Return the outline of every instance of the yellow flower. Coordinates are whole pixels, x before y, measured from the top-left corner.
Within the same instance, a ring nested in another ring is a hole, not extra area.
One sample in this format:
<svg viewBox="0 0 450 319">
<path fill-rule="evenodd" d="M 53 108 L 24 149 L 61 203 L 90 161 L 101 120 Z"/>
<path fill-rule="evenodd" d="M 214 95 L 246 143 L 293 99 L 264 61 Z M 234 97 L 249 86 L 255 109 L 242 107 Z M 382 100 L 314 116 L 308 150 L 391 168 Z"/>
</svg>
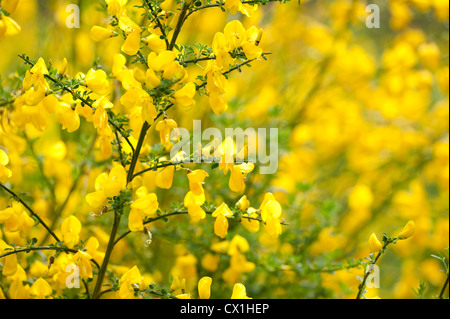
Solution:
<svg viewBox="0 0 450 319">
<path fill-rule="evenodd" d="M 38 278 L 31 287 L 30 293 L 35 296 L 36 296 L 37 299 L 45 299 L 51 295 L 53 291 L 51 287 L 47 281 L 41 278 Z"/>
<path fill-rule="evenodd" d="M 150 49 L 158 54 L 166 50 L 166 44 L 164 40 L 159 36 L 155 34 L 152 34 L 146 38 L 145 41 L 145 42 Z"/>
<path fill-rule="evenodd" d="M 205 202 L 206 201 L 205 194 L 203 193 L 199 195 L 195 195 L 192 191 L 188 192 L 184 199 L 184 206 L 188 209 L 188 213 L 190 216 L 193 222 L 198 222 L 201 220 L 206 218 L 206 213 L 201 207 Z"/>
<path fill-rule="evenodd" d="M 264 223 L 264 225 L 267 231 L 272 237 L 277 238 L 282 232 L 281 224 L 282 220 L 281 216 L 282 214 L 282 208 L 279 202 L 275 200 L 273 194 L 267 193 L 261 207 L 261 217 Z"/>
<path fill-rule="evenodd" d="M 378 239 L 375 233 L 374 233 L 370 236 L 369 241 L 369 246 L 372 253 L 377 253 L 381 250 L 383 246 L 381 242 Z"/>
<path fill-rule="evenodd" d="M 91 264 L 92 256 L 87 252 L 79 251 L 73 256 L 73 260 L 75 261 L 79 268 L 79 272 L 80 276 L 82 279 L 86 279 L 93 278 L 92 266 Z"/>
<path fill-rule="evenodd" d="M 224 34 L 228 44 L 230 51 L 232 51 L 237 48 L 245 41 L 246 37 L 246 31 L 242 24 L 239 20 L 233 20 L 226 25 L 224 30 Z"/>
<path fill-rule="evenodd" d="M 132 56 L 137 54 L 140 48 L 141 36 L 141 31 L 139 30 L 135 30 L 128 34 L 128 35 L 124 43 L 121 48 L 122 51 L 128 55 Z"/>
<path fill-rule="evenodd" d="M 21 238 L 25 238 L 31 231 L 32 226 L 35 224 L 34 220 L 30 216 L 29 217 L 22 204 L 18 202 L 13 202 L 11 207 L 9 207 L 2 211 L 0 211 L 0 224 L 4 224 L 7 231 L 12 232 L 18 232 Z"/>
<path fill-rule="evenodd" d="M 13 254 L 0 259 L 2 259 L 0 261 L 3 265 L 2 275 L 6 276 L 11 276 L 15 275 L 18 269 L 17 256 L 16 254 Z M 4 241 L 0 239 L 0 255 L 14 251 L 14 248 L 6 244 Z"/>
<path fill-rule="evenodd" d="M 242 210 L 243 211 L 247 211 L 250 207 L 250 202 L 245 194 L 238 202 L 236 205 L 238 209 Z"/>
<path fill-rule="evenodd" d="M 1 6 L 6 12 L 10 13 L 10 14 L 15 12 L 17 7 L 19 3 L 19 0 L 2 0 L 1 2 Z"/>
<path fill-rule="evenodd" d="M 414 221 L 409 221 L 398 236 L 399 239 L 404 240 L 409 238 L 413 236 L 415 232 L 416 226 Z"/>
<path fill-rule="evenodd" d="M 86 242 L 85 247 L 86 251 L 92 258 L 93 259 L 99 263 L 101 263 L 103 260 L 105 253 L 97 251 L 100 245 L 100 244 L 97 238 L 95 237 L 90 237 L 88 241 Z"/>
<path fill-rule="evenodd" d="M 86 75 L 85 79 L 87 87 L 91 90 L 98 94 L 103 96 L 108 94 L 110 89 L 109 80 L 108 82 L 107 74 L 102 70 L 95 70 L 91 69 Z"/>
<path fill-rule="evenodd" d="M 165 144 L 171 141 L 171 134 L 174 129 L 177 134 L 177 136 L 179 136 L 178 129 L 177 131 L 178 126 L 176 122 L 174 120 L 168 119 L 164 119 L 157 124 L 156 129 L 156 130 L 160 132 L 160 135 L 161 145 L 167 145 Z"/>
<path fill-rule="evenodd" d="M 203 268 L 210 272 L 215 272 L 218 268 L 220 260 L 220 258 L 219 256 L 208 253 L 202 259 L 201 264 Z"/>
<path fill-rule="evenodd" d="M 108 12 L 110 16 L 121 16 L 124 9 L 124 6 L 127 4 L 128 0 L 105 0 L 105 1 L 107 4 Z"/>
<path fill-rule="evenodd" d="M 172 187 L 175 169 L 174 165 L 170 165 L 170 166 L 160 169 L 157 174 L 155 180 L 156 185 L 160 188 L 163 189 L 169 189 Z"/>
<path fill-rule="evenodd" d="M 218 237 L 225 238 L 227 234 L 229 224 L 227 218 L 233 216 L 233 214 L 229 208 L 224 202 L 223 204 L 222 204 L 218 207 L 212 215 L 212 217 L 215 217 L 216 219 L 214 227 L 215 233 Z"/>
<path fill-rule="evenodd" d="M 196 170 L 188 173 L 188 176 L 187 174 L 189 180 L 190 190 L 193 194 L 197 196 L 203 194 L 204 192 L 203 186 L 205 178 L 210 176 L 209 175 L 209 174 L 203 170 Z"/>
<path fill-rule="evenodd" d="M 245 163 L 240 165 L 234 166 L 232 170 L 231 171 L 231 175 L 229 183 L 229 187 L 231 191 L 238 193 L 244 192 L 245 188 L 245 184 L 244 180 L 249 173 L 253 171 L 255 167 L 253 163 L 245 164 Z"/>
<path fill-rule="evenodd" d="M 11 178 L 12 174 L 11 170 L 10 170 L 5 166 L 9 164 L 9 158 L 5 151 L 4 152 L 1 148 L 0 150 L 0 182 L 4 184 L 8 181 L 9 178 Z"/>
<path fill-rule="evenodd" d="M 128 299 L 133 298 L 134 294 L 134 289 L 133 285 L 140 284 L 143 280 L 143 278 L 137 266 L 135 266 L 129 270 L 121 277 L 119 281 L 120 285 L 119 295 L 121 299 Z"/>
<path fill-rule="evenodd" d="M 108 39 L 117 35 L 117 34 L 115 31 L 98 26 L 93 26 L 91 29 L 91 36 L 94 41 L 99 42 Z"/>
<path fill-rule="evenodd" d="M 149 194 L 146 187 L 140 187 L 136 192 L 138 199 L 131 205 L 131 209 L 129 217 L 129 229 L 134 232 L 142 231 L 144 230 L 144 226 L 143 222 L 146 217 L 155 217 L 158 209 L 159 205 L 156 194 L 152 193 Z"/>
<path fill-rule="evenodd" d="M 252 299 L 247 296 L 246 288 L 243 284 L 239 283 L 238 283 L 234 285 L 232 294 L 231 299 L 241 299 L 239 300 L 248 299 Z"/>
<path fill-rule="evenodd" d="M 1 16 L 0 17 L 0 38 L 4 36 L 12 36 L 16 35 L 21 32 L 21 27 L 11 18 L 3 15 Z"/>
<path fill-rule="evenodd" d="M 74 215 L 70 216 L 64 220 L 61 226 L 61 232 L 63 235 L 63 240 L 66 245 L 70 248 L 72 248 L 78 243 L 79 239 L 79 235 L 81 231 L 82 226 L 80 221 L 74 216 L 72 216 Z"/>
<path fill-rule="evenodd" d="M 62 125 L 62 130 L 66 130 L 70 133 L 77 131 L 79 128 L 81 123 L 80 118 L 78 114 L 75 110 L 73 110 L 71 106 L 65 103 L 59 103 L 58 107 L 56 111 L 56 121 Z"/>
<path fill-rule="evenodd" d="M 95 192 L 91 193 L 86 196 L 86 200 L 91 207 L 98 208 L 103 205 L 107 198 L 112 198 L 119 195 L 121 191 L 125 189 L 127 185 L 127 174 L 124 168 L 120 165 L 115 165 L 108 175 L 106 172 L 98 176 L 95 183 Z"/>
<path fill-rule="evenodd" d="M 172 100 L 173 104 L 182 108 L 187 111 L 188 110 L 195 106 L 196 104 L 194 97 L 196 93 L 196 88 L 194 83 L 193 82 L 189 82 L 189 83 L 179 90 L 174 94 L 174 99 Z"/>
<path fill-rule="evenodd" d="M 211 295 L 211 291 L 212 279 L 211 277 L 204 277 L 199 281 L 198 286 L 199 298 L 202 299 L 210 299 Z"/>
<path fill-rule="evenodd" d="M 260 221 L 256 220 L 259 216 L 257 212 L 254 208 L 249 208 L 247 212 L 243 215 L 241 219 L 241 223 L 249 232 L 253 233 L 257 233 L 260 229 Z M 251 218 L 252 219 L 246 218 L 246 217 L 246 216 Z"/>
<path fill-rule="evenodd" d="M 151 52 L 148 57 L 148 64 L 149 68 L 150 68 L 156 72 L 164 72 L 165 68 L 169 67 L 175 60 L 176 58 L 176 53 L 172 51 L 168 51 L 167 50 L 163 51 L 158 54 L 155 52 Z"/>
</svg>

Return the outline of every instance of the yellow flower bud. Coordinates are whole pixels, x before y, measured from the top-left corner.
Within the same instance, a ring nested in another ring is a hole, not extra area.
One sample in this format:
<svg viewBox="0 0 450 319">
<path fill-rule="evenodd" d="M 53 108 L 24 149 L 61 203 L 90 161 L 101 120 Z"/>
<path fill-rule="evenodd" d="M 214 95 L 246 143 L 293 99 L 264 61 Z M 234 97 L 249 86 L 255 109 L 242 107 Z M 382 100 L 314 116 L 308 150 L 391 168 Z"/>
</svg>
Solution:
<svg viewBox="0 0 450 319">
<path fill-rule="evenodd" d="M 370 236 L 369 241 L 369 245 L 370 249 L 373 253 L 377 253 L 378 252 L 382 249 L 383 245 L 382 244 L 378 239 L 375 233 L 374 233 Z"/>
<path fill-rule="evenodd" d="M 248 297 L 246 292 L 246 288 L 243 284 L 239 283 L 238 283 L 234 285 L 232 294 L 231 299 L 241 299 L 239 300 L 246 299 L 252 299 Z"/>
<path fill-rule="evenodd" d="M 399 239 L 404 240 L 409 238 L 413 236 L 415 232 L 416 226 L 414 221 L 409 221 L 398 236 Z"/>
<path fill-rule="evenodd" d="M 212 278 L 208 277 L 204 277 L 199 281 L 198 286 L 199 298 L 202 299 L 210 299 L 211 295 L 211 292 Z"/>
<path fill-rule="evenodd" d="M 117 34 L 115 31 L 98 26 L 95 26 L 91 28 L 91 37 L 94 41 L 99 42 L 110 38 L 115 36 Z"/>
</svg>

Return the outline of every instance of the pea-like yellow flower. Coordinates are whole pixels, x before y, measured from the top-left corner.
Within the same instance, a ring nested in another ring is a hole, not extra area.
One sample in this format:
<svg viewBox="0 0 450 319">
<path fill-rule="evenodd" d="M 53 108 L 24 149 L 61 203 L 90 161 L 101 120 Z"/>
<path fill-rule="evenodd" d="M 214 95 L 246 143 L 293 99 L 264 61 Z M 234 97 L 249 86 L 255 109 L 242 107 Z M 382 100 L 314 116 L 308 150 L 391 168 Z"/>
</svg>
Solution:
<svg viewBox="0 0 450 319">
<path fill-rule="evenodd" d="M 128 55 L 132 56 L 137 54 L 140 48 L 141 38 L 141 32 L 138 30 L 134 30 L 130 33 L 129 33 L 124 43 L 121 48 L 122 52 L 123 52 Z"/>
<path fill-rule="evenodd" d="M 26 238 L 29 233 L 31 232 L 31 228 L 34 226 L 35 222 L 27 213 L 25 209 L 21 203 L 17 202 L 13 202 L 11 206 L 0 212 L 0 224 L 4 224 L 6 230 L 10 232 L 18 232 L 21 238 Z"/>
<path fill-rule="evenodd" d="M 7 16 L 3 15 L 1 16 L 0 17 L 0 39 L 4 36 L 12 36 L 16 35 L 20 33 L 21 29 L 20 25 L 14 20 Z"/>
<path fill-rule="evenodd" d="M 128 0 L 105 0 L 105 1 L 107 4 L 108 14 L 111 16 L 122 16 L 122 14 L 124 10 L 125 5 L 127 4 Z"/>
<path fill-rule="evenodd" d="M 86 75 L 85 79 L 87 87 L 94 92 L 102 96 L 106 95 L 109 93 L 110 87 L 109 81 L 106 73 L 102 70 L 96 70 L 90 69 Z"/>
<path fill-rule="evenodd" d="M 151 50 L 158 54 L 166 50 L 166 44 L 163 38 L 162 40 L 161 37 L 156 34 L 150 34 L 150 36 L 149 36 L 144 40 L 146 44 L 150 49 Z"/>
<path fill-rule="evenodd" d="M 204 181 L 209 175 L 206 171 L 202 170 L 197 170 L 193 171 L 190 171 L 187 176 L 188 176 L 189 182 L 190 190 L 193 194 L 197 196 L 203 194 L 204 192 L 203 186 L 204 182 Z"/>
<path fill-rule="evenodd" d="M 206 201 L 205 194 L 203 193 L 199 195 L 195 195 L 192 191 L 188 192 L 184 199 L 184 206 L 188 209 L 188 213 L 191 218 L 193 222 L 198 222 L 201 220 L 206 218 L 206 213 L 201 207 L 205 202 Z"/>
<path fill-rule="evenodd" d="M 79 235 L 81 231 L 82 226 L 80 221 L 75 216 L 71 215 L 64 220 L 61 226 L 61 232 L 63 236 L 63 240 L 66 245 L 70 248 L 72 248 L 78 243 L 79 239 Z"/>
<path fill-rule="evenodd" d="M 3 9 L 10 14 L 15 12 L 19 3 L 19 0 L 2 0 L 1 3 L 1 5 L 2 9 Z"/>
<path fill-rule="evenodd" d="M 164 51 L 163 51 L 158 54 L 155 52 L 151 52 L 148 57 L 148 67 L 155 71 L 156 72 L 162 72 L 174 62 L 176 58 L 176 53 L 172 51 L 168 51 L 166 50 Z"/>
<path fill-rule="evenodd" d="M 117 35 L 117 34 L 115 31 L 98 26 L 93 26 L 91 29 L 91 37 L 94 41 L 99 42 L 113 37 Z"/>
<path fill-rule="evenodd" d="M 409 221 L 398 236 L 399 239 L 404 240 L 409 238 L 413 236 L 415 232 L 416 226 L 414 221 Z"/>
<path fill-rule="evenodd" d="M 383 246 L 381 242 L 378 239 L 375 233 L 374 233 L 370 236 L 369 241 L 369 246 L 372 253 L 377 253 L 381 250 Z"/>
<path fill-rule="evenodd" d="M 250 202 L 245 194 L 238 202 L 236 205 L 237 208 L 245 212 L 246 211 L 250 208 Z"/>
<path fill-rule="evenodd" d="M 253 208 L 249 208 L 246 213 L 244 213 L 241 219 L 241 224 L 251 233 L 255 233 L 259 232 L 260 228 L 260 221 L 256 220 L 259 216 L 257 210 Z"/>
<path fill-rule="evenodd" d="M 202 259 L 201 264 L 203 268 L 210 272 L 215 272 L 218 268 L 220 262 L 220 258 L 219 256 L 208 253 Z"/>
<path fill-rule="evenodd" d="M 157 174 L 155 180 L 156 186 L 162 189 L 169 189 L 172 187 L 175 169 L 175 166 L 171 165 L 170 166 L 160 169 Z"/>
<path fill-rule="evenodd" d="M 86 279 L 93 278 L 93 275 L 91 261 L 93 259 L 91 255 L 87 252 L 82 251 L 78 251 L 73 257 L 74 262 L 78 265 L 80 277 L 83 279 Z"/>
<path fill-rule="evenodd" d="M 143 280 L 143 278 L 137 266 L 135 266 L 129 270 L 125 273 L 123 275 L 120 279 L 119 281 L 120 285 L 119 295 L 121 299 L 129 299 L 134 297 L 134 289 L 133 285 L 139 285 Z"/>
<path fill-rule="evenodd" d="M 253 171 L 255 167 L 253 163 L 247 163 L 249 164 L 244 163 L 244 164 L 234 166 L 231 171 L 230 181 L 229 182 L 229 186 L 230 190 L 234 192 L 239 193 L 243 192 L 245 189 L 245 183 L 244 179 L 245 179 L 247 175 Z"/>
<path fill-rule="evenodd" d="M 164 119 L 157 124 L 156 129 L 160 133 L 160 137 L 161 145 L 165 145 L 171 141 L 171 135 L 174 129 L 178 137 L 179 133 L 178 133 L 178 125 L 174 120 L 168 119 Z"/>
<path fill-rule="evenodd" d="M 1 149 L 0 150 L 0 182 L 4 184 L 5 184 L 12 175 L 12 171 L 5 166 L 9 164 L 9 158 L 6 152 Z"/>
<path fill-rule="evenodd" d="M 91 193 L 86 196 L 86 200 L 91 207 L 98 208 L 103 206 L 107 198 L 112 198 L 120 194 L 120 192 L 126 188 L 127 184 L 127 174 L 123 166 L 119 165 L 115 165 L 109 173 L 103 173 L 97 177 L 95 184 L 95 192 Z"/>
<path fill-rule="evenodd" d="M 147 188 L 143 186 L 139 188 L 136 192 L 137 198 L 134 203 L 131 204 L 131 210 L 129 216 L 129 229 L 134 232 L 143 231 L 144 229 L 144 224 L 143 222 L 146 217 L 156 217 L 156 213 L 158 209 L 159 205 L 156 194 L 152 193 L 148 193 Z"/>
<path fill-rule="evenodd" d="M 42 278 L 38 278 L 33 284 L 31 287 L 30 293 L 36 297 L 36 299 L 45 299 L 51 295 L 53 291 L 50 285 L 46 280 Z"/>
<path fill-rule="evenodd" d="M 212 279 L 211 277 L 202 277 L 198 283 L 198 288 L 199 298 L 202 299 L 210 299 L 211 295 L 211 291 Z"/>
<path fill-rule="evenodd" d="M 18 267 L 17 259 L 17 255 L 16 254 L 12 254 L 12 255 L 7 256 L 0 259 L 0 263 L 4 264 L 3 265 L 2 275 L 7 276 L 12 276 L 16 274 Z M 3 254 L 10 252 L 14 250 L 15 249 L 4 242 L 4 241 L 0 239 L 0 255 Z"/>
<path fill-rule="evenodd" d="M 78 130 L 81 122 L 78 113 L 74 110 L 73 110 L 71 106 L 65 103 L 59 103 L 59 105 L 56 111 L 56 118 L 55 116 L 56 121 L 62 125 L 62 130 L 66 130 L 70 133 L 72 133 Z"/>
<path fill-rule="evenodd" d="M 215 211 L 211 216 L 216 218 L 216 219 L 214 227 L 215 233 L 218 237 L 225 238 L 227 234 L 229 225 L 227 218 L 232 217 L 233 217 L 233 214 L 229 208 L 225 203 L 222 203 Z"/>
<path fill-rule="evenodd" d="M 95 237 L 90 237 L 88 241 L 86 243 L 84 247 L 85 247 L 86 251 L 92 258 L 93 259 L 99 263 L 101 263 L 103 261 L 105 254 L 105 253 L 98 251 L 100 244 L 97 238 Z"/>
<path fill-rule="evenodd" d="M 246 288 L 243 284 L 239 283 L 238 283 L 234 285 L 232 294 L 231 299 L 239 299 L 237 300 L 252 299 L 247 296 Z"/>
<path fill-rule="evenodd" d="M 172 101 L 173 104 L 178 106 L 187 111 L 193 108 L 196 104 L 194 97 L 196 93 L 196 88 L 194 82 L 190 82 L 184 86 L 174 94 L 174 97 Z"/>
<path fill-rule="evenodd" d="M 263 202 L 260 208 L 261 210 L 261 217 L 264 223 L 265 228 L 272 237 L 277 238 L 282 232 L 281 221 L 282 223 L 282 208 L 280 204 L 271 193 L 267 193 Z"/>
</svg>

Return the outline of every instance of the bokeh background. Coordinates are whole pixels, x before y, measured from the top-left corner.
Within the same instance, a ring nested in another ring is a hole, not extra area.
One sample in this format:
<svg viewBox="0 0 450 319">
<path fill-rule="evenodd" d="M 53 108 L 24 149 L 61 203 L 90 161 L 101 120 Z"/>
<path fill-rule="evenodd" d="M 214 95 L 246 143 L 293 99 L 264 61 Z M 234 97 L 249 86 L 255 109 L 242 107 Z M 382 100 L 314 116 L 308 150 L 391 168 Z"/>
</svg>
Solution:
<svg viewBox="0 0 450 319">
<path fill-rule="evenodd" d="M 423 280 L 427 285 L 426 297 L 438 295 L 445 280 L 443 266 L 432 254 L 444 253 L 449 244 L 449 31 L 448 0 L 371 0 L 381 8 L 381 28 L 373 29 L 366 28 L 366 2 L 361 0 L 311 1 L 272 3 L 262 7 L 250 17 L 226 14 L 216 7 L 197 13 L 189 19 L 180 36 L 181 43 L 211 43 L 215 33 L 222 30 L 228 21 L 239 18 L 246 28 L 256 25 L 265 31 L 261 45 L 270 54 L 267 61 L 255 62 L 242 73 L 230 75 L 229 110 L 222 116 L 212 115 L 206 97 L 199 97 L 196 109 L 190 114 L 169 113 L 182 127 L 191 128 L 193 119 L 202 119 L 204 127 L 278 127 L 280 131 L 280 167 L 275 175 L 249 174 L 246 192 L 253 206 L 258 207 L 265 193 L 272 192 L 283 205 L 286 222 L 281 236 L 276 241 L 263 232 L 251 234 L 238 225 L 232 225 L 227 239 L 239 234 L 247 239 L 251 248 L 245 257 L 257 267 L 234 278 L 224 276 L 231 258 L 210 245 L 217 241 L 211 224 L 191 225 L 185 217 L 154 225 L 154 242 L 150 249 L 144 246 L 145 236 L 131 235 L 116 248 L 112 261 L 118 273 L 137 263 L 150 278 L 164 286 L 170 286 L 172 273 L 181 273 L 194 287 L 196 280 L 207 275 L 214 279 L 212 296 L 229 298 L 233 281 L 239 280 L 247 285 L 248 295 L 257 298 L 355 298 L 363 268 L 354 268 L 350 265 L 370 253 L 367 242 L 373 231 L 381 238 L 383 232 L 395 236 L 410 219 L 418 225 L 415 236 L 392 247 L 380 260 L 381 288 L 369 290 L 368 297 L 393 298 L 417 298 L 413 291 Z M 101 1 L 73 0 L 22 0 L 13 16 L 23 29 L 17 36 L 0 39 L 0 76 L 6 78 L 24 67 L 17 55 L 24 53 L 35 59 L 41 57 L 57 66 L 65 57 L 69 62 L 68 74 L 74 76 L 95 66 L 111 71 L 113 54 L 119 52 L 122 41 L 116 38 L 98 44 L 91 39 L 89 30 L 94 25 L 103 25 L 106 18 Z M 48 178 L 55 180 L 57 201 L 62 202 L 71 186 L 92 134 L 87 124 L 74 136 L 61 131 L 58 124 L 49 121 L 44 133 L 27 126 L 28 138 L 40 137 L 35 146 Z M 8 149 L 14 174 L 11 183 L 33 201 L 33 205 L 51 224 L 52 218 L 49 200 L 38 167 L 23 136 L 0 134 L 0 144 Z M 84 199 L 104 165 L 100 160 L 91 164 L 60 219 L 75 213 L 83 222 L 84 239 L 94 234 L 99 240 L 101 251 L 107 244 L 110 219 L 92 217 Z M 228 179 L 218 170 L 210 171 L 211 175 L 205 186 L 208 201 L 235 203 L 243 194 L 232 194 L 227 188 Z M 171 192 L 157 190 L 160 203 L 168 210 L 171 202 L 182 202 L 187 189 L 185 178 L 179 175 Z M 27 256 L 21 261 L 32 277 L 40 275 L 46 265 L 44 256 Z M 66 28 L 66 6 L 73 3 L 81 7 L 81 29 Z M 154 190 L 153 174 L 145 176 L 145 183 Z M 193 79 L 203 71 L 194 65 L 190 73 Z M 8 198 L 0 193 L 0 207 L 6 206 Z M 156 143 L 159 135 L 153 131 L 148 141 Z M 210 267 L 212 258 L 218 261 L 216 269 Z"/>
</svg>

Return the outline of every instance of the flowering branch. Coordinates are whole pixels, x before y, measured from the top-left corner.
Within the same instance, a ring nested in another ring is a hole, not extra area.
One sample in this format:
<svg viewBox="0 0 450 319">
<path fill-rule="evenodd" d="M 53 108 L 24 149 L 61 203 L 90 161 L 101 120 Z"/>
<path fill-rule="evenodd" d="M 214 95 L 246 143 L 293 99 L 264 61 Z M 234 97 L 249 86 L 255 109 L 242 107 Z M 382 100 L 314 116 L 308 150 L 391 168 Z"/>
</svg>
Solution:
<svg viewBox="0 0 450 319">
<path fill-rule="evenodd" d="M 23 205 L 39 222 L 51 235 L 57 242 L 60 242 L 59 238 L 56 235 L 46 224 L 39 216 L 39 215 L 34 212 L 18 195 L 1 183 L 0 182 L 0 187 L 1 187 L 7 192 L 11 195 L 12 195 L 14 199 Z"/>
</svg>

